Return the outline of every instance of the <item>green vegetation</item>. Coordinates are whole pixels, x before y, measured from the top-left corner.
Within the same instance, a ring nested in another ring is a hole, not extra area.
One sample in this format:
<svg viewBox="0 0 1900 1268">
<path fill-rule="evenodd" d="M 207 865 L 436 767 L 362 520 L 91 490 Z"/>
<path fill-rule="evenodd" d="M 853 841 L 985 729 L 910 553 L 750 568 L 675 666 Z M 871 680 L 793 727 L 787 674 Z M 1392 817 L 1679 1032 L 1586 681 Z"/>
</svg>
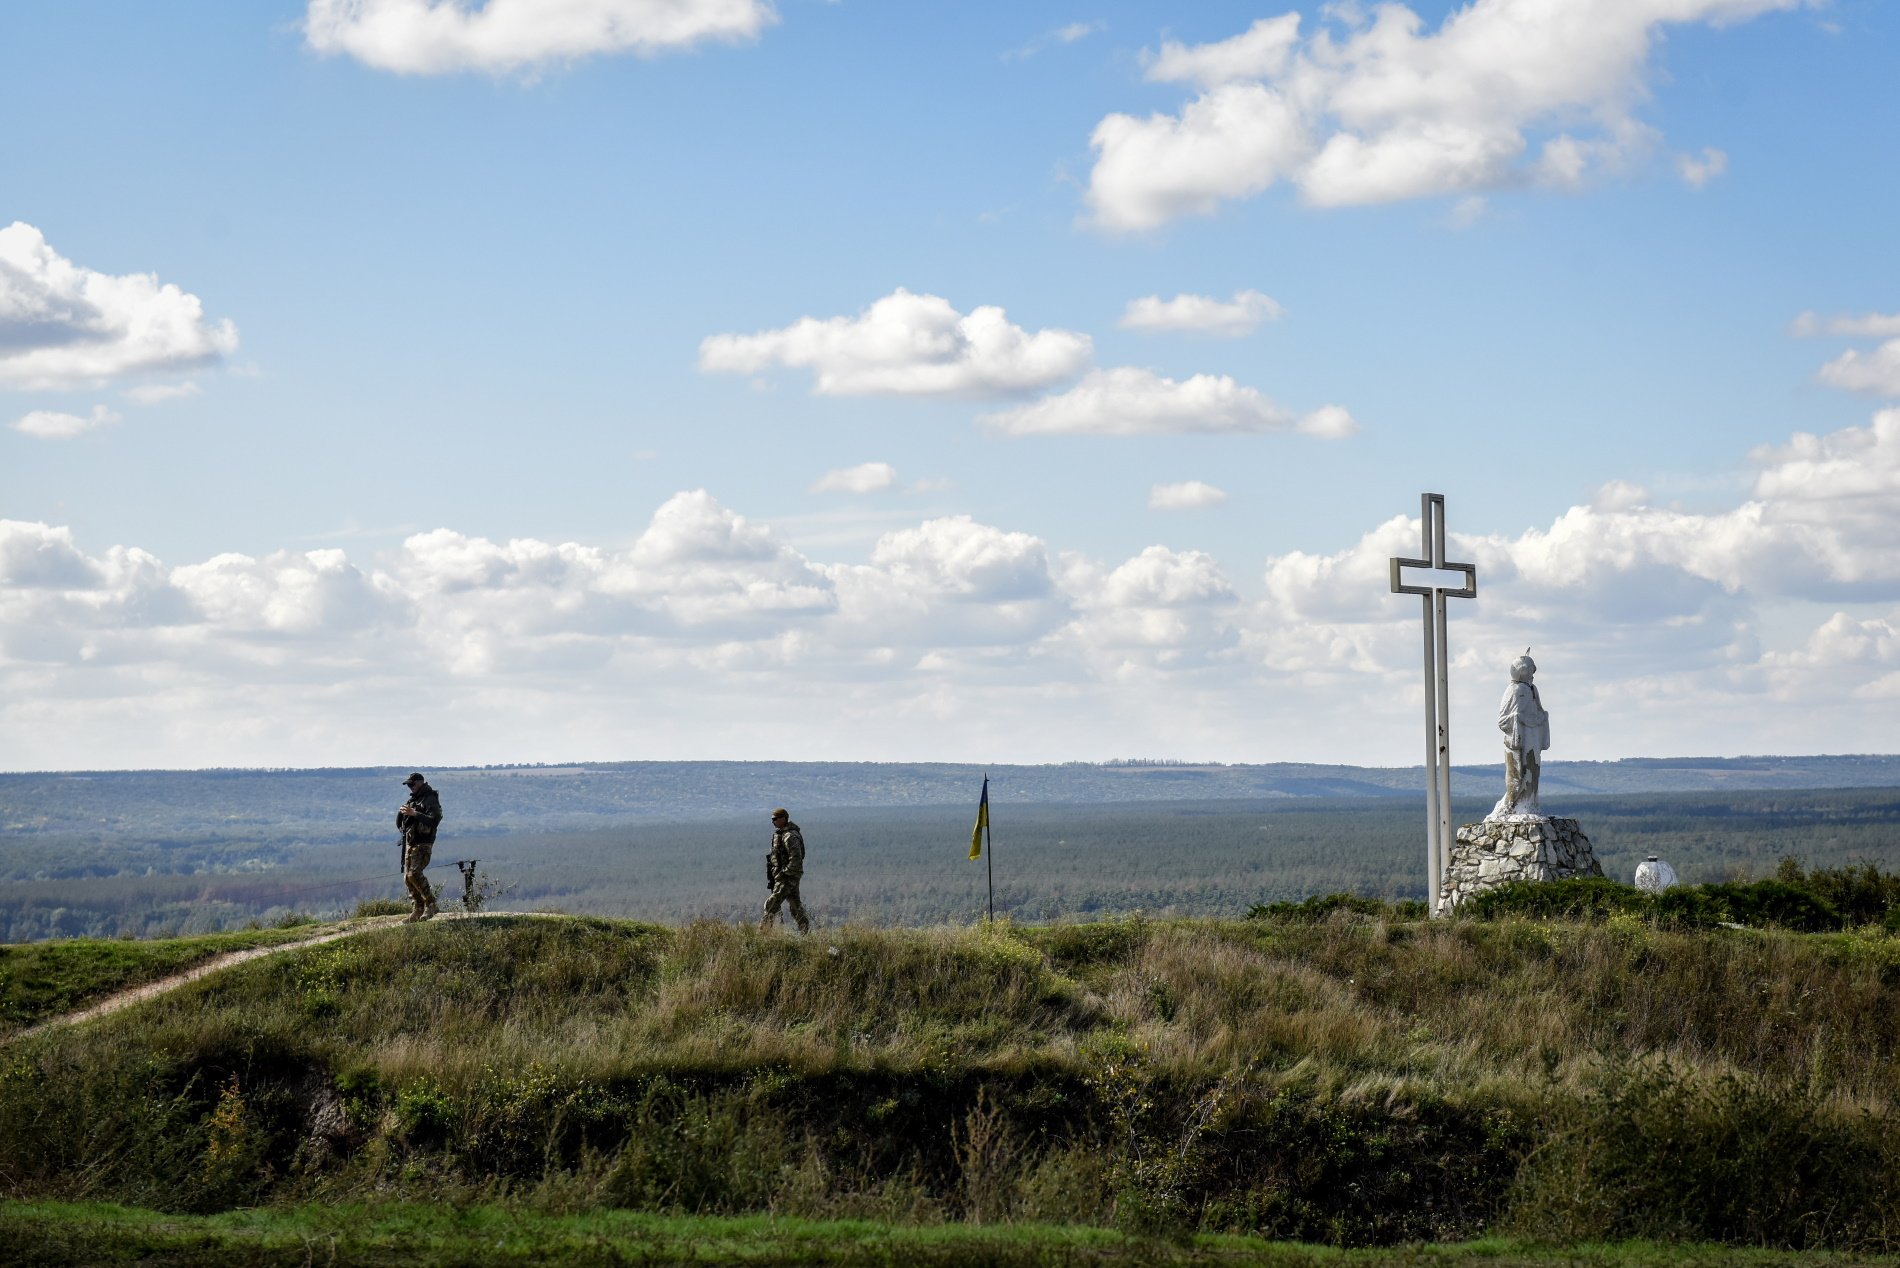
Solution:
<svg viewBox="0 0 1900 1268">
<path fill-rule="evenodd" d="M 117 1202 L 193 1214 L 264 1205 L 291 1223 L 307 1204 L 422 1201 L 572 1216 L 609 1211 L 962 1225 L 1081 1224 L 1164 1242 L 1218 1233 L 1356 1246 L 1463 1241 L 1491 1233 L 1570 1243 L 1643 1237 L 1869 1253 L 1900 1250 L 1900 939 L 1881 931 L 1670 930 L 1621 912 L 1593 921 L 1406 921 L 1337 904 L 1328 914 L 1232 921 L 1126 919 L 1081 925 L 892 931 L 852 926 L 804 940 L 704 922 L 673 929 L 596 919 L 508 919 L 383 927 L 350 939 L 253 961 L 97 1022 L 17 1040 L 0 1051 L 0 1191 L 21 1202 Z M 898 1257 L 888 1230 L 859 1263 Z M 187 1222 L 177 1238 L 236 1226 Z"/>
<path fill-rule="evenodd" d="M 1636 916 L 1663 927 L 1690 929 L 1737 925 L 1819 932 L 1877 926 L 1900 933 L 1900 874 L 1885 873 L 1871 864 L 1809 870 L 1793 859 L 1783 859 L 1772 879 L 1678 886 L 1654 895 L 1604 878 L 1582 878 L 1556 882 L 1520 882 L 1482 893 L 1471 903 L 1474 914 L 1486 920 L 1512 915 L 1537 918 L 1599 919 L 1618 914 Z M 1344 895 L 1309 901 L 1309 905 L 1337 900 L 1365 902 Z M 1256 908 L 1256 915 L 1271 912 L 1272 908 Z"/>
<path fill-rule="evenodd" d="M 227 952 L 294 941 L 311 936 L 310 928 L 294 926 L 270 930 L 254 930 L 154 942 L 123 940 L 80 940 L 18 945 L 0 945 L 0 1038 L 50 1016 L 72 1011 L 98 998 L 171 975 Z"/>
<path fill-rule="evenodd" d="M 1246 801 L 1174 801 L 1077 806 L 998 803 L 995 841 L 999 912 L 1022 922 L 1096 918 L 1140 909 L 1154 916 L 1240 916 L 1252 906 L 1344 890 L 1384 899 L 1422 899 L 1422 833 L 1416 797 L 1353 798 L 1284 797 Z M 40 832 L 7 835 L 0 856 L 0 942 L 57 937 L 167 937 L 277 920 L 295 908 L 343 916 L 365 898 L 401 898 L 393 837 L 380 817 L 352 840 L 282 835 L 262 824 L 249 839 L 120 835 L 90 839 Z M 473 857 L 506 893 L 506 906 L 677 923 L 699 917 L 728 920 L 757 914 L 765 823 L 754 817 L 683 823 L 634 822 L 596 830 L 479 835 L 453 816 L 437 849 L 436 877 L 460 896 L 453 860 Z M 1900 871 L 1900 791 L 1839 790 L 1826 792 L 1704 793 L 1581 798 L 1563 808 L 1581 816 L 1607 873 L 1626 881 L 1645 854 L 1661 853 L 1690 881 L 1726 882 L 1756 876 L 1786 854 L 1832 869 L 1866 860 Z M 971 920 L 983 911 L 983 869 L 966 859 L 973 803 L 798 811 L 811 855 L 803 895 L 820 922 L 909 926 Z M 1491 803 L 1460 801 L 1457 816 L 1476 819 Z"/>
<path fill-rule="evenodd" d="M 312 1206 L 187 1217 L 110 1206 L 44 1203 L 0 1205 L 0 1238 L 10 1249 L 9 1263 L 34 1266 L 122 1263 L 222 1268 L 325 1263 L 429 1265 L 515 1263 L 575 1268 L 636 1263 L 797 1264 L 853 1268 L 970 1265 L 1010 1268 L 1097 1263 L 1139 1268 L 1241 1263 L 1268 1268 L 1600 1268 L 1857 1268 L 1874 1260 L 1827 1252 L 1740 1251 L 1725 1246 L 1633 1243 L 1549 1247 L 1504 1240 L 1359 1252 L 1228 1236 L 1206 1236 L 1172 1241 L 1133 1238 L 1096 1228 L 1045 1226 L 896 1225 L 774 1217 L 666 1216 L 613 1211 L 564 1214 L 494 1204 L 458 1209 L 438 1205 Z"/>
</svg>

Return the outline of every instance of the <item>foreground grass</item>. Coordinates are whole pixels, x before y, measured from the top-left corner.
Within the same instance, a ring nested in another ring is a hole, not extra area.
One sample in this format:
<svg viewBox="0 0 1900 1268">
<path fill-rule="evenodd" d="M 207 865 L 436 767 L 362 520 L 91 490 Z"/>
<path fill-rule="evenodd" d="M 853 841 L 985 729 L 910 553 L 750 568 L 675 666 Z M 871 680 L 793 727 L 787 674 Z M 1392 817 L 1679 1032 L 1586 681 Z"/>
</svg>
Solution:
<svg viewBox="0 0 1900 1268">
<path fill-rule="evenodd" d="M 1350 1246 L 1455 1243 L 1500 1230 L 1563 1244 L 1638 1236 L 1750 1246 L 1900 1248 L 1900 939 L 1882 932 L 1662 931 L 1633 918 L 1424 922 L 1343 910 L 1315 920 L 1143 921 L 1023 929 L 831 930 L 807 940 L 706 923 L 672 929 L 597 919 L 511 919 L 394 927 L 253 961 L 99 1021 L 21 1038 L 0 1051 L 0 1194 L 37 1201 L 108 1201 L 202 1213 L 313 1202 L 427 1201 L 479 1208 L 501 1193 L 539 1209 L 876 1219 L 880 1226 L 1093 1225 L 1166 1236 L 1231 1233 Z"/>
<path fill-rule="evenodd" d="M 78 939 L 0 946 L 0 1039 L 52 1016 L 72 1011 L 105 996 L 172 975 L 227 952 L 299 941 L 322 930 L 307 925 L 286 928 L 251 930 L 154 941 Z"/>
<path fill-rule="evenodd" d="M 1846 1268 L 1892 1262 L 1824 1252 L 1782 1252 L 1647 1242 L 1548 1246 L 1505 1240 L 1353 1251 L 1232 1236 L 1202 1236 L 1172 1241 L 1128 1237 L 1098 1228 L 1039 1225 L 979 1226 L 957 1225 L 899 1226 L 862 1221 L 817 1221 L 793 1218 L 669 1216 L 616 1212 L 553 1214 L 494 1206 L 454 1209 L 424 1205 L 312 1206 L 189 1217 L 101 1204 L 0 1204 L 0 1245 L 8 1246 L 7 1263 L 36 1268 L 92 1264 L 195 1265 L 222 1268 L 322 1263 L 448 1265 L 525 1264 L 565 1266 L 642 1264 L 991 1265 L 1001 1268 L 1087 1263 L 1163 1268 L 1176 1265 L 1245 1264 L 1274 1268 L 1361 1268 L 1393 1264 L 1435 1268 Z"/>
</svg>

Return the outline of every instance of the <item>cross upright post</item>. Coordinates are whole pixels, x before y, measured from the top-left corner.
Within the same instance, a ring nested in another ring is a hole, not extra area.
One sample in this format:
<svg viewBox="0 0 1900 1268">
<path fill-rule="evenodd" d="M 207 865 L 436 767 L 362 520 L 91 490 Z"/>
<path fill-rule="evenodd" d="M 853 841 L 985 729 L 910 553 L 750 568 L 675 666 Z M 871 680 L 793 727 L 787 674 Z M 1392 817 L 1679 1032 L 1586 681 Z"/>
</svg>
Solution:
<svg viewBox="0 0 1900 1268">
<path fill-rule="evenodd" d="M 1421 558 L 1394 557 L 1389 561 L 1391 592 L 1422 595 L 1427 797 L 1427 912 L 1439 915 L 1439 898 L 1452 835 L 1451 816 L 1447 626 L 1447 597 L 1472 598 L 1476 596 L 1476 565 L 1446 562 L 1445 498 L 1442 494 L 1426 493 L 1421 496 Z M 1406 570 L 1427 570 L 1430 576 L 1407 581 Z M 1456 573 L 1463 584 L 1453 588 L 1445 574 Z"/>
</svg>

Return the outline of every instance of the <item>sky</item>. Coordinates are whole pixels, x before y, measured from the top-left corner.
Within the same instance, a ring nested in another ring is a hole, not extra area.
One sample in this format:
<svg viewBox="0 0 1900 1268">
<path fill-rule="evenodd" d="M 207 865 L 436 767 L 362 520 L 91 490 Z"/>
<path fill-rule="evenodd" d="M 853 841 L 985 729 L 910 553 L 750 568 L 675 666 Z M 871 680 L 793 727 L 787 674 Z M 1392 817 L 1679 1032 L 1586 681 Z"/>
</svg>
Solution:
<svg viewBox="0 0 1900 1268">
<path fill-rule="evenodd" d="M 1453 759 L 1497 761 L 1496 699 L 1527 645 L 1553 722 L 1550 760 L 1900 749 L 1900 109 L 1893 91 L 1900 7 L 1875 0 L 1480 0 L 1467 4 L 882 4 L 804 0 L 255 0 L 178 5 L 21 1 L 0 11 L 0 762 L 0 770 L 482 763 L 626 759 L 1418 761 L 1423 747 L 1419 599 L 1389 593 L 1387 558 L 1418 553 L 1420 493 L 1446 496 L 1451 558 L 1478 566 L 1478 598 L 1451 601 Z"/>
</svg>

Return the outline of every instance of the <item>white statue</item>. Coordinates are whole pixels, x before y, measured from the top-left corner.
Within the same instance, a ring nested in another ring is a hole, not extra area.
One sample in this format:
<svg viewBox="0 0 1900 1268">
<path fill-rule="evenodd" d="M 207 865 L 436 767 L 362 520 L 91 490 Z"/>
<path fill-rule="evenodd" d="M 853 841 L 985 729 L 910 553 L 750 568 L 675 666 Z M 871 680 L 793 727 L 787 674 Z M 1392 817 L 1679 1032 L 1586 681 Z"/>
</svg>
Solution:
<svg viewBox="0 0 1900 1268">
<path fill-rule="evenodd" d="M 1672 867 L 1655 855 L 1651 855 L 1635 869 L 1634 882 L 1635 887 L 1648 893 L 1659 893 L 1677 884 L 1679 879 Z"/>
<path fill-rule="evenodd" d="M 1487 818 L 1540 814 L 1539 787 L 1541 772 L 1541 753 L 1549 747 L 1549 719 L 1533 680 L 1537 668 L 1527 649 L 1526 654 L 1516 659 L 1510 667 L 1511 682 L 1504 693 L 1499 710 L 1498 725 L 1504 736 L 1506 764 L 1506 792 Z"/>
</svg>

